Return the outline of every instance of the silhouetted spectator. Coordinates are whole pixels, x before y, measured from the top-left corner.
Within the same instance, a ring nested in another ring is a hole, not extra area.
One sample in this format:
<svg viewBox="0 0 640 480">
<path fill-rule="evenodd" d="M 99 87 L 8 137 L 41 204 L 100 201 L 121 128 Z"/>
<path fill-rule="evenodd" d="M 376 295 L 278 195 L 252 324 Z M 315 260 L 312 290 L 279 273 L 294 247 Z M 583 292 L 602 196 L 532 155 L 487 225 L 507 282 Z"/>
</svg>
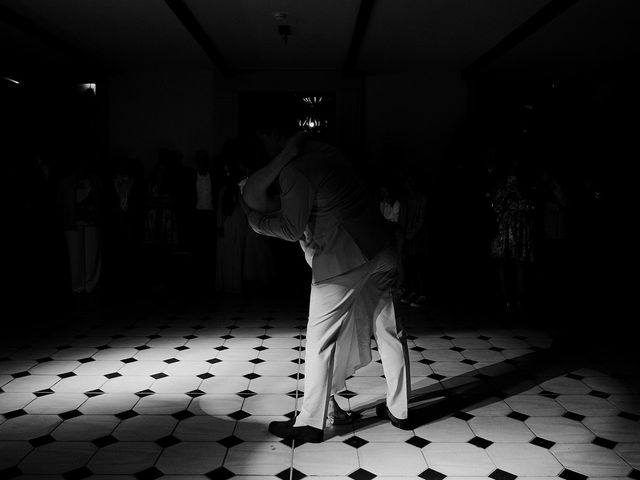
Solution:
<svg viewBox="0 0 640 480">
<path fill-rule="evenodd" d="M 405 179 L 406 197 L 406 215 L 403 250 L 404 254 L 405 293 L 400 301 L 414 307 L 423 307 L 427 301 L 426 283 L 427 267 L 426 263 L 427 249 L 427 239 L 426 218 L 427 200 L 414 174 L 408 174 Z"/>
<path fill-rule="evenodd" d="M 533 215 L 534 203 L 519 170 L 519 161 L 513 160 L 504 181 L 498 188 L 493 198 L 492 204 L 497 225 L 497 232 L 491 244 L 491 254 L 499 260 L 498 270 L 504 302 L 504 309 L 509 314 L 521 311 L 524 298 L 527 267 L 533 260 Z"/>
<path fill-rule="evenodd" d="M 86 161 L 78 160 L 71 173 L 62 179 L 60 185 L 60 205 L 64 230 L 68 248 L 69 262 L 71 278 L 71 290 L 76 293 L 92 293 L 96 288 L 100 280 L 102 267 L 102 230 L 104 218 L 103 191 L 102 184 L 98 176 Z"/>
</svg>

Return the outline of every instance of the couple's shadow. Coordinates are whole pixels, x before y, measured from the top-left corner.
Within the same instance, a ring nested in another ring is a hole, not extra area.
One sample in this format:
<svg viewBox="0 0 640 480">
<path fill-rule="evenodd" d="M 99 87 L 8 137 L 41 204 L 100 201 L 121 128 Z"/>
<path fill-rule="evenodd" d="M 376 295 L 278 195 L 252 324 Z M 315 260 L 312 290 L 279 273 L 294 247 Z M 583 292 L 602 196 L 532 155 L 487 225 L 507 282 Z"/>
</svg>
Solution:
<svg viewBox="0 0 640 480">
<path fill-rule="evenodd" d="M 566 374 L 584 366 L 584 358 L 574 352 L 568 352 L 552 346 L 548 349 L 536 351 L 514 359 L 510 359 L 478 369 L 473 375 L 461 375 L 426 385 L 422 382 L 412 386 L 412 391 L 409 401 L 409 416 L 411 430 L 456 415 L 469 418 L 464 412 L 486 406 L 534 388 L 546 380 Z M 348 426 L 328 426 L 324 439 L 349 433 L 351 426 L 355 432 L 371 428 L 388 421 L 378 418 L 375 414 L 375 407 L 384 401 L 384 397 L 378 400 L 361 405 L 352 412 L 354 422 Z M 542 390 L 541 394 L 552 395 L 555 393 Z"/>
</svg>

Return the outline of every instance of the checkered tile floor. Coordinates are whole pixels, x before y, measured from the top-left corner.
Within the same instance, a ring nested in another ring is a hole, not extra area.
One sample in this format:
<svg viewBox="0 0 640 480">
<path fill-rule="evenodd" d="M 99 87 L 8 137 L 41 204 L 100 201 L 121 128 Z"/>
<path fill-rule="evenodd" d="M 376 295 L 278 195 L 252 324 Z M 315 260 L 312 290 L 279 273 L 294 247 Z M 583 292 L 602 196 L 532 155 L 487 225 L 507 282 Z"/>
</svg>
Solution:
<svg viewBox="0 0 640 480">
<path fill-rule="evenodd" d="M 124 479 L 189 478 L 349 478 L 354 480 L 418 478 L 433 480 L 448 478 L 490 478 L 494 480 L 558 477 L 568 480 L 618 478 L 640 479 L 640 398 L 633 379 L 608 366 L 545 355 L 554 335 L 535 328 L 511 329 L 432 312 L 402 312 L 409 335 L 413 397 L 411 410 L 418 423 L 413 431 L 401 431 L 375 417 L 375 405 L 384 399 L 385 385 L 379 357 L 348 380 L 348 389 L 337 399 L 342 406 L 360 413 L 354 426 L 328 427 L 323 444 L 287 445 L 267 432 L 267 423 L 291 416 L 304 392 L 305 311 L 292 307 L 228 302 L 176 312 L 149 311 L 139 315 L 125 312 L 89 313 L 65 328 L 28 337 L 0 339 L 0 478 Z"/>
</svg>

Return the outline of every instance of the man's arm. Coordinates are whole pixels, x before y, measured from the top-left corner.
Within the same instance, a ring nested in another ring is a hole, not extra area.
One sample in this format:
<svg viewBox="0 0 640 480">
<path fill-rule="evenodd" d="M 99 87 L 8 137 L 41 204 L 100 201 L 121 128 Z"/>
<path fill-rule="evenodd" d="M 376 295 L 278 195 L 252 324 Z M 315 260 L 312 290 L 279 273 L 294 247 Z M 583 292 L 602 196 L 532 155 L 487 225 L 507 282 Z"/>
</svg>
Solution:
<svg viewBox="0 0 640 480">
<path fill-rule="evenodd" d="M 263 235 L 275 237 L 292 242 L 300 240 L 304 233 L 312 208 L 315 194 L 311 185 L 307 178 L 294 168 L 289 166 L 281 171 L 280 182 L 282 192 L 280 197 L 281 203 L 281 209 L 277 212 L 265 214 L 251 209 L 241 200 L 243 209 L 247 215 L 249 224 L 255 232 Z"/>
</svg>

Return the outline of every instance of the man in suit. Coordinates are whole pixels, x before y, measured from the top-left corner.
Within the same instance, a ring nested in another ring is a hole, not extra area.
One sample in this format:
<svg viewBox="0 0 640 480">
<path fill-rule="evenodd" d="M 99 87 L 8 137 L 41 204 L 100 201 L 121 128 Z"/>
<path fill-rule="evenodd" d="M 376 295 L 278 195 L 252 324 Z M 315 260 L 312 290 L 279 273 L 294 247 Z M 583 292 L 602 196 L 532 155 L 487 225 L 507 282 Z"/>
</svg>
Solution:
<svg viewBox="0 0 640 480">
<path fill-rule="evenodd" d="M 345 379 L 371 360 L 370 342 L 371 334 L 375 334 L 388 388 L 385 404 L 378 405 L 377 416 L 388 419 L 398 428 L 408 429 L 409 362 L 404 332 L 397 323 L 391 294 L 396 280 L 398 261 L 392 238 L 376 205 L 343 155 L 331 145 L 309 139 L 302 144 L 296 156 L 280 169 L 278 178 L 280 209 L 266 213 L 243 204 L 250 226 L 258 233 L 294 242 L 299 241 L 312 268 L 312 275 L 305 361 L 305 394 L 299 414 L 290 421 L 272 422 L 268 429 L 274 434 L 285 439 L 312 442 L 322 442 L 330 395 L 345 388 Z M 272 165 L 295 131 L 276 119 L 273 124 L 265 124 L 259 135 Z"/>
</svg>

